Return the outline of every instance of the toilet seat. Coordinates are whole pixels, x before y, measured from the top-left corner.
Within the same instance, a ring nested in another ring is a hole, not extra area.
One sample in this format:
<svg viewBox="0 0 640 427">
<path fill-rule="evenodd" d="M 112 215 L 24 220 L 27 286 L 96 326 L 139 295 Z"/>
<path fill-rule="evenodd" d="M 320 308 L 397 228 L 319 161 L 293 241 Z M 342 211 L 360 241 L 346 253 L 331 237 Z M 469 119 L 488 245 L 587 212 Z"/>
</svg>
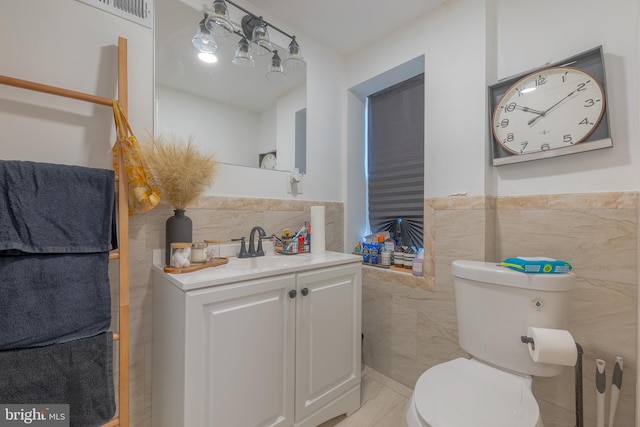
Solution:
<svg viewBox="0 0 640 427">
<path fill-rule="evenodd" d="M 473 359 L 458 358 L 449 362 L 434 366 L 421 375 L 416 384 L 411 404 L 415 408 L 409 408 L 417 417 L 423 426 L 434 427 L 536 427 L 541 425 L 538 405 L 531 391 L 531 378 L 517 375 L 495 368 Z"/>
</svg>

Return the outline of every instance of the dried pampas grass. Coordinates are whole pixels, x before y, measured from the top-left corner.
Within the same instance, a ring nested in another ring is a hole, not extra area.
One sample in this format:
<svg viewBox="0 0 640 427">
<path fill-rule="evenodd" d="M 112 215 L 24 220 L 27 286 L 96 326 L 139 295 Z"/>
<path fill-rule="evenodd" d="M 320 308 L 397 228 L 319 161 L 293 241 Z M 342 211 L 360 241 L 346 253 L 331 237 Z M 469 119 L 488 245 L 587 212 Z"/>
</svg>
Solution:
<svg viewBox="0 0 640 427">
<path fill-rule="evenodd" d="M 163 195 L 175 210 L 182 210 L 207 189 L 211 183 L 218 164 L 212 156 L 203 154 L 197 150 L 193 142 L 193 137 L 190 137 L 186 143 L 175 137 L 168 138 L 161 136 L 155 138 L 151 138 L 151 142 L 142 146 L 144 160 L 154 179 L 162 190 Z"/>
</svg>

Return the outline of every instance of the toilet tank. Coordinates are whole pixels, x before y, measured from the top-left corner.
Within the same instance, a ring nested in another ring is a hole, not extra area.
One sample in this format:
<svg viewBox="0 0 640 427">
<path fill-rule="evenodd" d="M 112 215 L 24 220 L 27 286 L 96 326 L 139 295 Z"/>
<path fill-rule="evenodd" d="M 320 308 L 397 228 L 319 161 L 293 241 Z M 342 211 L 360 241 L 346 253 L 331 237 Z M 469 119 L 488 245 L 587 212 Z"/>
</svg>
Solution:
<svg viewBox="0 0 640 427">
<path fill-rule="evenodd" d="M 563 274 L 527 274 L 515 271 L 495 263 L 478 261 L 457 260 L 452 262 L 452 270 L 457 312 L 459 343 L 462 348 L 476 358 L 494 365 L 523 374 L 546 377 L 558 375 L 562 371 L 563 366 L 532 362 L 527 345 L 521 342 L 521 336 L 527 335 L 528 327 L 535 327 L 557 329 L 568 329 L 568 315 L 571 292 L 575 287 L 575 275 L 571 273 Z"/>
</svg>

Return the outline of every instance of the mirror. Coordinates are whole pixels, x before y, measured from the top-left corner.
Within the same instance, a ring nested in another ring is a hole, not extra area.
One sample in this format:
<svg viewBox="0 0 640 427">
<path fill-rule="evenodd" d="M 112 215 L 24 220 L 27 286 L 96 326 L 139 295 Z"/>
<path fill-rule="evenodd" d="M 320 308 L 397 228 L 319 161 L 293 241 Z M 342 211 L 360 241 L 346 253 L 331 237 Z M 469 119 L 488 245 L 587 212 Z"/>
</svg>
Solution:
<svg viewBox="0 0 640 427">
<path fill-rule="evenodd" d="M 204 5 L 197 0 L 156 0 L 154 5 L 155 13 L 155 96 L 154 134 L 185 139 L 192 136 L 197 145 L 210 152 L 222 163 L 252 167 L 265 167 L 288 171 L 297 167 L 302 173 L 306 172 L 306 67 L 302 70 L 284 70 L 288 78 L 276 83 L 265 78 L 272 55 L 252 55 L 256 65 L 252 68 L 239 68 L 231 63 L 241 37 L 233 33 L 226 37 L 215 37 L 218 47 L 216 52 L 217 62 L 209 64 L 200 60 L 191 42 L 203 17 Z M 288 38 L 269 27 L 269 36 L 283 61 L 287 58 Z M 232 20 L 237 29 L 244 13 L 229 5 Z"/>
</svg>

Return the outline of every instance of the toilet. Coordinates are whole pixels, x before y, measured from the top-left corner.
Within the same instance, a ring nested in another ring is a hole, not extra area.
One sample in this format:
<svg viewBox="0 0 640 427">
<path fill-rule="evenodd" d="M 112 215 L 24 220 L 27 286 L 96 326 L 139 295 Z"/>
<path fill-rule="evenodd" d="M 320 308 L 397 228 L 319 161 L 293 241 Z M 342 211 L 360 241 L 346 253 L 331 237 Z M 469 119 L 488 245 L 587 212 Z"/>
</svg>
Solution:
<svg viewBox="0 0 640 427">
<path fill-rule="evenodd" d="M 563 366 L 533 362 L 527 345 L 522 343 L 521 336 L 526 336 L 529 327 L 567 329 L 570 291 L 575 288 L 575 275 L 571 273 L 561 274 L 525 274 L 490 262 L 455 260 L 452 265 L 458 324 L 459 345 L 471 355 L 471 359 L 459 358 L 431 367 L 419 377 L 406 411 L 408 427 L 543 427 L 538 404 L 531 391 L 532 376 L 551 377 L 561 373 Z"/>
</svg>

